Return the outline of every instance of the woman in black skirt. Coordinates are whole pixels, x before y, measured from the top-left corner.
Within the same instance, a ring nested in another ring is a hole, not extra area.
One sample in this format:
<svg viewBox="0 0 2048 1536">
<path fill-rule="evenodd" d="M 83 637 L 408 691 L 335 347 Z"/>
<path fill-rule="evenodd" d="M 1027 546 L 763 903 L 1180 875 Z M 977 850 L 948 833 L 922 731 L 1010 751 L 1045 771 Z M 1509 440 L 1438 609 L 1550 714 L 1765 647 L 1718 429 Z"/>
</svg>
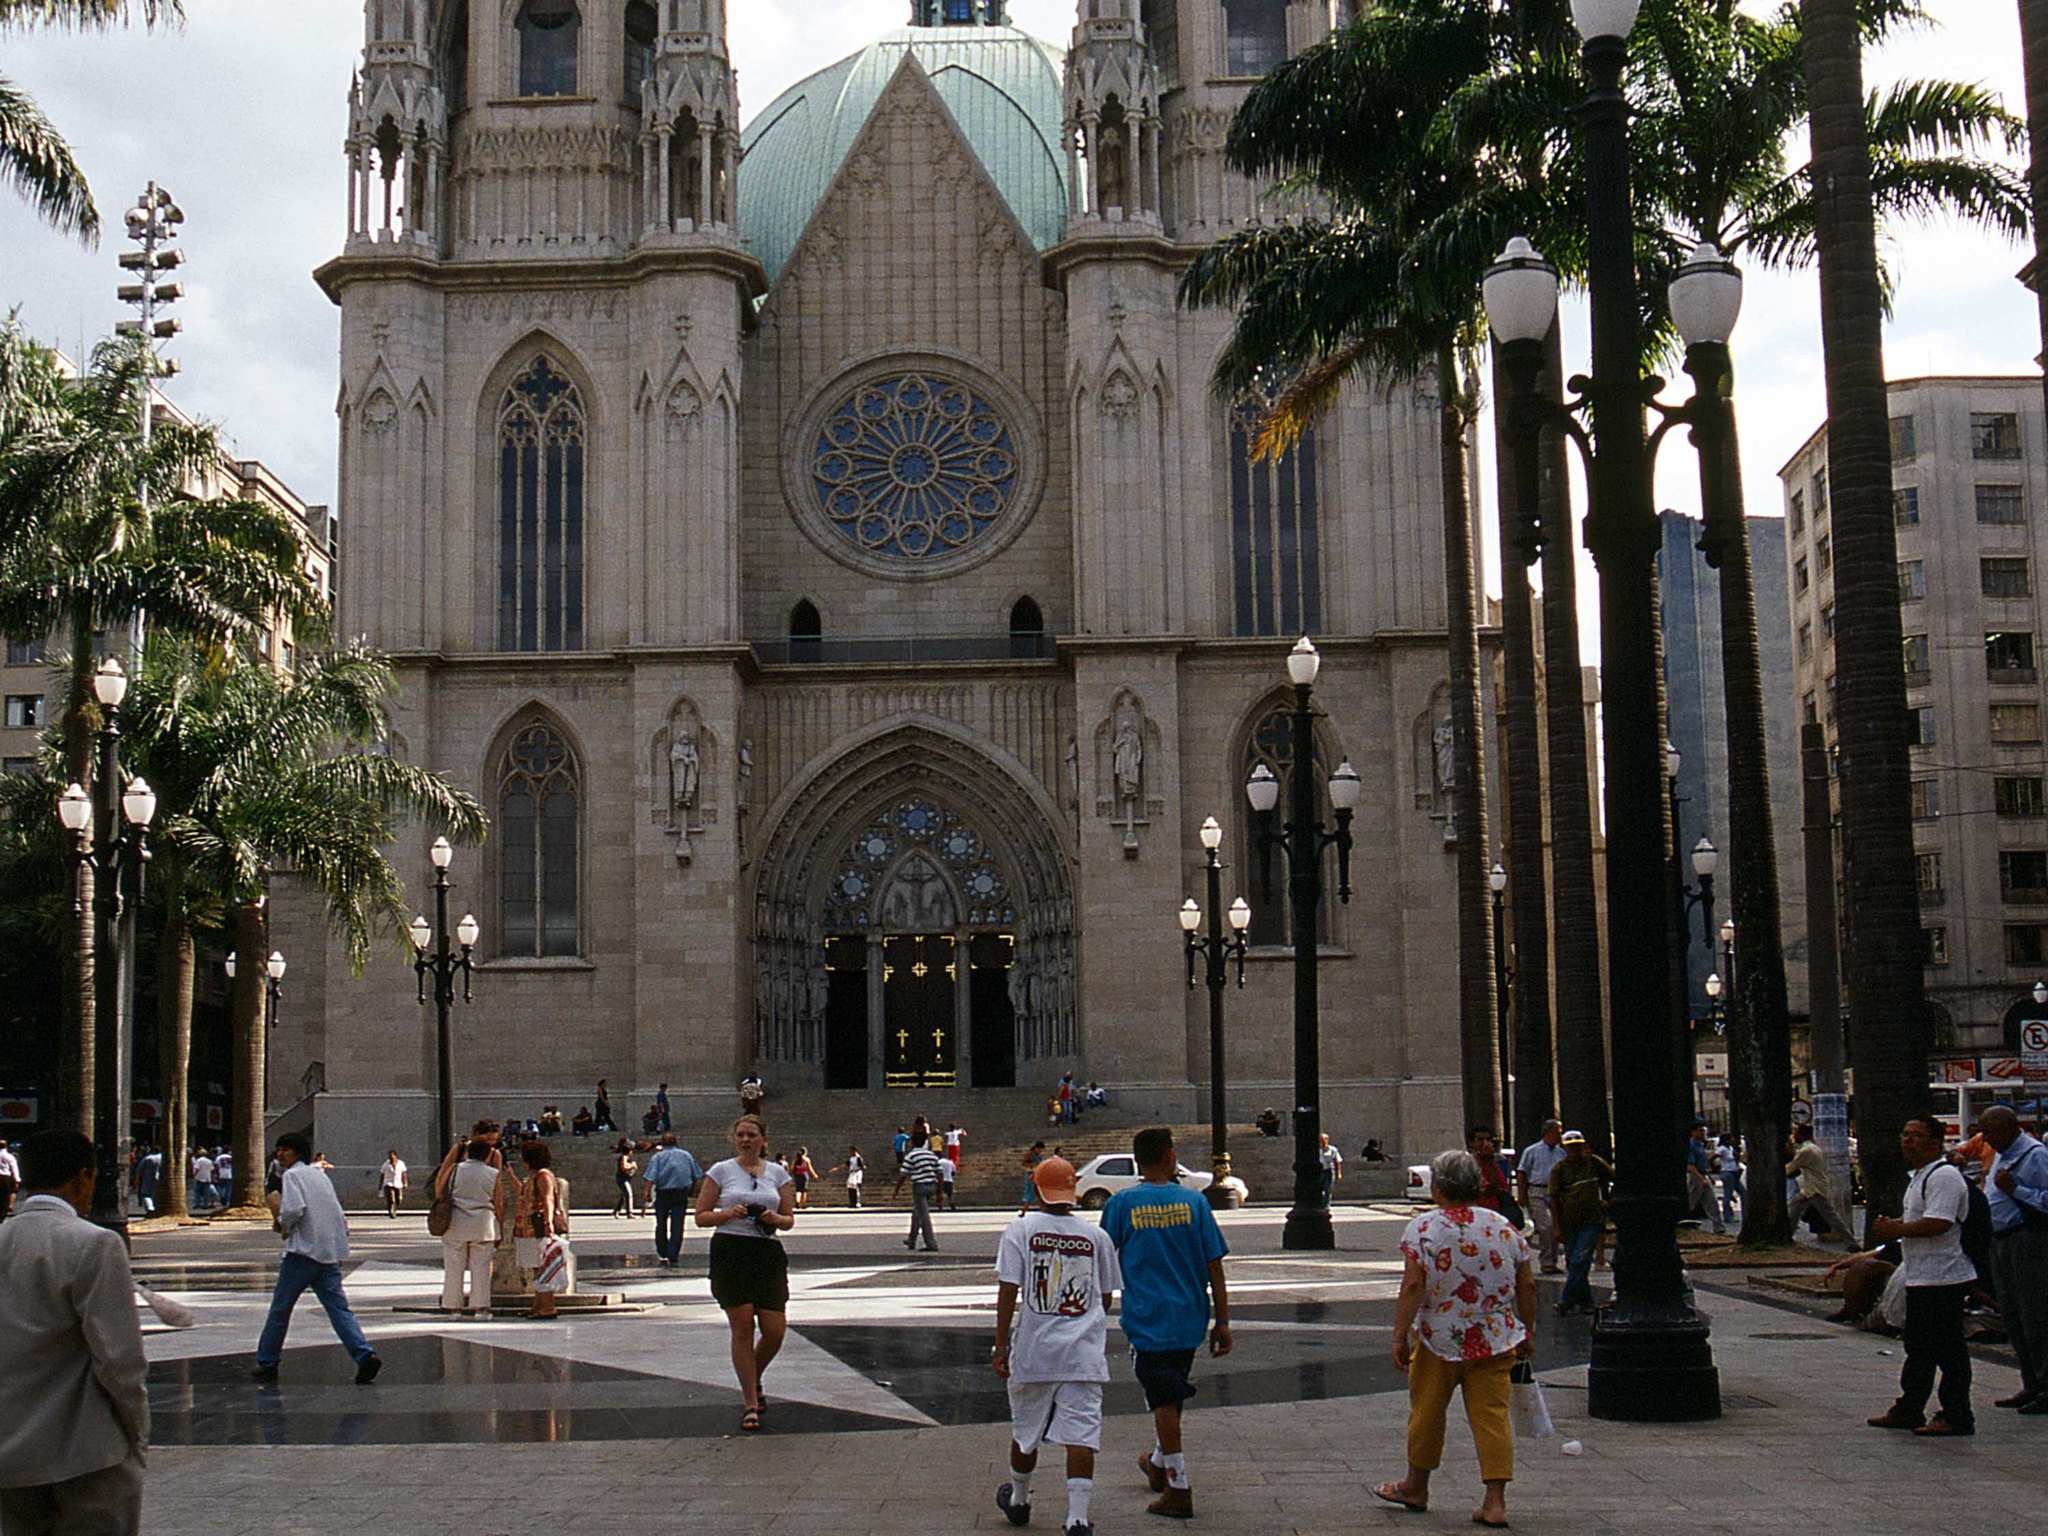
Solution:
<svg viewBox="0 0 2048 1536">
<path fill-rule="evenodd" d="M 757 1116 L 743 1115 L 731 1127 L 735 1156 L 712 1166 L 702 1182 L 693 1212 L 698 1226 L 715 1229 L 710 1242 L 710 1282 L 713 1296 L 729 1318 L 732 1361 L 743 1399 L 742 1431 L 759 1431 L 766 1402 L 760 1390 L 761 1377 L 781 1347 L 786 1332 L 787 1258 L 776 1234 L 793 1227 L 795 1190 L 789 1171 L 767 1158 L 765 1128 Z"/>
</svg>

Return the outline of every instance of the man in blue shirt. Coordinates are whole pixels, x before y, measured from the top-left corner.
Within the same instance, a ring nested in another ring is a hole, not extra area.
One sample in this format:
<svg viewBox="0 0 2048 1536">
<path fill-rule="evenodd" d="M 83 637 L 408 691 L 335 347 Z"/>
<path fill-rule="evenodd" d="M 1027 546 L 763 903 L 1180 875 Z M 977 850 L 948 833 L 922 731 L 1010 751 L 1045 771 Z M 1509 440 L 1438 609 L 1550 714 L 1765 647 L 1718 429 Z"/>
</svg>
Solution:
<svg viewBox="0 0 2048 1536">
<path fill-rule="evenodd" d="M 1153 1127 L 1136 1133 L 1132 1149 L 1144 1182 L 1115 1194 L 1103 1214 L 1102 1227 L 1117 1247 L 1124 1282 L 1121 1327 L 1132 1348 L 1135 1373 L 1155 1418 L 1156 1443 L 1139 1465 L 1156 1497 L 1147 1512 L 1174 1518 L 1192 1518 L 1193 1508 L 1181 1437 L 1182 1404 L 1196 1393 L 1190 1379 L 1194 1356 L 1206 1335 L 1212 1355 L 1226 1355 L 1232 1347 L 1223 1259 L 1228 1250 L 1207 1200 L 1177 1183 L 1177 1154 L 1170 1129 Z M 1213 1331 L 1209 1327 L 1210 1292 L 1214 1293 L 1216 1319 Z"/>
<path fill-rule="evenodd" d="M 2048 1148 L 2022 1129 L 2015 1111 L 1999 1104 L 1985 1111 L 1980 1124 L 1985 1141 L 1999 1154 L 1984 1185 L 1993 1224 L 1991 1267 L 1998 1303 L 2023 1376 L 2020 1392 L 1996 1403 L 2032 1416 L 2048 1416 Z"/>
<path fill-rule="evenodd" d="M 693 1154 L 679 1146 L 676 1135 L 669 1133 L 662 1136 L 659 1148 L 646 1164 L 643 1177 L 652 1191 L 655 1216 L 655 1245 L 659 1262 L 665 1267 L 677 1267 L 680 1262 L 685 1221 L 693 1192 L 704 1174 Z"/>
</svg>

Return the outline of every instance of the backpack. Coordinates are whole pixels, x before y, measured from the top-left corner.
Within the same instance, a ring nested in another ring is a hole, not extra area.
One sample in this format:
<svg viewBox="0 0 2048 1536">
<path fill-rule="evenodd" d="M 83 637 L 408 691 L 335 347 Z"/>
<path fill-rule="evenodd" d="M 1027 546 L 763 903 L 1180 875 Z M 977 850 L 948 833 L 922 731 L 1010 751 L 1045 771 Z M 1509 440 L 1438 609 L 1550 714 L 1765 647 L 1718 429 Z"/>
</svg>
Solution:
<svg viewBox="0 0 2048 1536">
<path fill-rule="evenodd" d="M 1979 1280 L 1988 1284 L 1992 1273 L 1992 1258 L 1993 1228 L 1988 1198 L 1978 1183 L 1963 1176 L 1968 1193 L 1968 1211 L 1961 1228 L 1961 1248 L 1975 1270 Z"/>
</svg>

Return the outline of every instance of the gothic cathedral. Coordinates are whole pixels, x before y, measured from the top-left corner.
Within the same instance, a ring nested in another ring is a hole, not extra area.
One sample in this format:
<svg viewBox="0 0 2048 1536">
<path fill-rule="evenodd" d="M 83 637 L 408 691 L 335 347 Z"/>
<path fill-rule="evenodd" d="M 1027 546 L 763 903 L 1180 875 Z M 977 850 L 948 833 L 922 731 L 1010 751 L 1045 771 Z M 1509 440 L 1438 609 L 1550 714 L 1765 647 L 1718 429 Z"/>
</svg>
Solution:
<svg viewBox="0 0 2048 1536">
<path fill-rule="evenodd" d="M 1005 1088 L 1097 1079 L 1142 1113 L 1199 1119 L 1209 1072 L 1205 997 L 1188 988 L 1177 909 L 1202 887 L 1201 822 L 1223 822 L 1226 894 L 1253 902 L 1249 986 L 1229 999 L 1232 1118 L 1291 1101 L 1293 945 L 1321 945 L 1324 1125 L 1406 1147 L 1459 1140 L 1453 828 L 1434 738 L 1448 711 L 1437 412 L 1425 386 L 1359 388 L 1284 460 L 1252 461 L 1245 412 L 1210 389 L 1228 317 L 1178 308 L 1175 282 L 1195 249 L 1279 209 L 1221 158 L 1232 109 L 1259 74 L 1328 33 L 1339 0 L 1083 0 L 1066 49 L 1011 26 L 1003 0 L 906 0 L 909 23 L 761 105 L 743 104 L 728 54 L 729 0 L 368 0 L 365 51 L 351 91 L 346 246 L 317 276 L 340 311 L 340 624 L 398 657 L 394 750 L 475 792 L 493 819 L 487 844 L 455 853 L 456 906 L 480 920 L 474 1005 L 454 1013 L 458 1116 L 587 1099 L 597 1077 L 636 1107 L 661 1083 L 723 1102 L 745 1069 L 790 1089 Z M 301 1056 L 348 1109 L 321 1139 L 351 1163 L 424 1142 L 435 1083 L 434 1021 L 387 955 L 362 979 L 332 958 L 311 964 L 278 1045 L 272 1104 L 294 1100 Z M 1254 766 L 1290 770 L 1285 654 L 1303 632 L 1323 649 L 1317 775 L 1350 760 L 1364 780 L 1350 903 L 1327 903 L 1320 934 L 1289 932 L 1283 871 L 1263 893 L 1243 785 Z M 416 905 L 433 883 L 424 836 L 399 851 Z"/>
</svg>

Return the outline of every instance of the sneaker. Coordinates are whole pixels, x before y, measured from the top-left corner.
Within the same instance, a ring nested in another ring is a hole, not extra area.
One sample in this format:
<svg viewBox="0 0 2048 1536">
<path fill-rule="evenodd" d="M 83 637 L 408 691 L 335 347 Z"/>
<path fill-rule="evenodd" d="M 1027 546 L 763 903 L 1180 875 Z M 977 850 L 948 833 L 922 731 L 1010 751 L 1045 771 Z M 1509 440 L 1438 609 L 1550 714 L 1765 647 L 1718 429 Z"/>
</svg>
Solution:
<svg viewBox="0 0 2048 1536">
<path fill-rule="evenodd" d="M 1168 1486 L 1168 1474 L 1166 1470 L 1153 1461 L 1150 1451 L 1141 1454 L 1139 1465 L 1141 1473 L 1145 1478 L 1150 1489 L 1155 1495 L 1165 1492 Z"/>
<path fill-rule="evenodd" d="M 275 1365 L 266 1365 L 259 1363 L 250 1371 L 250 1379 L 261 1384 L 276 1384 L 279 1379 L 279 1367 Z"/>
<path fill-rule="evenodd" d="M 1092 1523 L 1085 1523 L 1077 1522 L 1066 1527 L 1064 1536 L 1093 1536 L 1093 1530 Z"/>
<path fill-rule="evenodd" d="M 1169 1486 L 1161 1495 L 1147 1506 L 1147 1513 L 1174 1519 L 1192 1519 L 1194 1515 L 1191 1488 L 1176 1488 Z"/>
<path fill-rule="evenodd" d="M 374 1382 L 382 1367 L 383 1362 L 379 1356 L 373 1353 L 364 1357 L 358 1363 L 354 1382 L 359 1385 L 368 1385 Z"/>
<path fill-rule="evenodd" d="M 1021 1527 L 1028 1524 L 1030 1516 L 1030 1505 L 1026 1503 L 1012 1503 L 1012 1484 L 1006 1481 L 999 1485 L 995 1495 L 996 1505 L 1004 1514 L 1011 1525 Z"/>
</svg>

